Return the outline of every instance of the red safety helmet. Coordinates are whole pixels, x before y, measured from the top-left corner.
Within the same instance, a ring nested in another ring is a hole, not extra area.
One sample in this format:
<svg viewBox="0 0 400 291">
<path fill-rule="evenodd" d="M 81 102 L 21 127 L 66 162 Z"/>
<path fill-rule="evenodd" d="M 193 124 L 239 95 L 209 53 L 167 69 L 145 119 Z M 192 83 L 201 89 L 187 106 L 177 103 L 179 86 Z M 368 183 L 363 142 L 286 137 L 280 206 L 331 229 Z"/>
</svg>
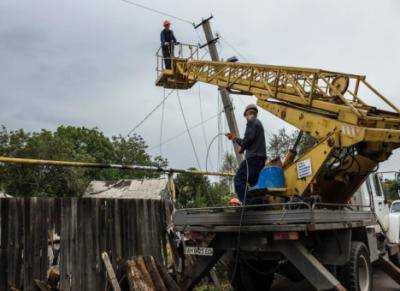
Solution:
<svg viewBox="0 0 400 291">
<path fill-rule="evenodd" d="M 163 24 L 164 27 L 169 27 L 171 24 L 171 22 L 167 20 L 165 20 Z"/>
</svg>

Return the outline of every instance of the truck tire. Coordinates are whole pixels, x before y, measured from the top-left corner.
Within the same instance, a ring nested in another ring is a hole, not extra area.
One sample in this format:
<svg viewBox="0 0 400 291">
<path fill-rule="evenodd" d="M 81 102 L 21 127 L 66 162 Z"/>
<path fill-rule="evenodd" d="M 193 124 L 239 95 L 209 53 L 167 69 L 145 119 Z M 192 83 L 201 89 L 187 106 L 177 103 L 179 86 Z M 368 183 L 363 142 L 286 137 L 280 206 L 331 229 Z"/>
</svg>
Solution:
<svg viewBox="0 0 400 291">
<path fill-rule="evenodd" d="M 372 274 L 372 269 L 370 261 L 369 251 L 364 243 L 358 241 L 354 241 L 351 246 L 350 257 L 349 261 L 346 264 L 341 270 L 340 272 L 343 285 L 350 291 L 371 291 L 373 283 Z"/>
<path fill-rule="evenodd" d="M 269 291 L 271 287 L 274 280 L 274 272 L 268 273 L 263 272 L 265 268 L 259 265 L 258 261 L 251 260 L 251 262 L 244 262 L 243 260 L 239 260 L 237 263 L 236 271 L 233 278 L 231 283 L 233 290 L 238 291 L 246 290 L 247 291 Z M 228 273 L 232 275 L 234 271 L 234 265 L 231 265 Z M 252 264 L 251 268 L 248 264 Z"/>
</svg>

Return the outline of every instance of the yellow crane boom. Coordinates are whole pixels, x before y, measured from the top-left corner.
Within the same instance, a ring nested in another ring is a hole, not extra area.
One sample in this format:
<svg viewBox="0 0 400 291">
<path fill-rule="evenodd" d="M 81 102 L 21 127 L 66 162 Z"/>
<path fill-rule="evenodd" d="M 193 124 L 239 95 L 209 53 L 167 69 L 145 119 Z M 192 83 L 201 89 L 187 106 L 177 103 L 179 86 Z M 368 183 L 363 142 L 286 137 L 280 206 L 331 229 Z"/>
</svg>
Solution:
<svg viewBox="0 0 400 291">
<path fill-rule="evenodd" d="M 400 110 L 368 82 L 365 76 L 317 69 L 277 66 L 243 63 L 219 62 L 196 60 L 192 58 L 173 58 L 171 69 L 161 71 L 155 85 L 167 88 L 190 89 L 197 81 L 225 88 L 233 93 L 256 96 L 259 106 L 315 138 L 319 142 L 306 152 L 289 163 L 284 168 L 286 183 L 286 188 L 282 195 L 287 196 L 297 195 L 301 196 L 318 195 L 326 202 L 342 203 L 348 201 L 369 173 L 381 162 L 387 159 L 395 148 L 400 147 Z M 363 97 L 374 97 L 387 104 L 393 111 L 382 110 L 367 104 Z"/>
</svg>

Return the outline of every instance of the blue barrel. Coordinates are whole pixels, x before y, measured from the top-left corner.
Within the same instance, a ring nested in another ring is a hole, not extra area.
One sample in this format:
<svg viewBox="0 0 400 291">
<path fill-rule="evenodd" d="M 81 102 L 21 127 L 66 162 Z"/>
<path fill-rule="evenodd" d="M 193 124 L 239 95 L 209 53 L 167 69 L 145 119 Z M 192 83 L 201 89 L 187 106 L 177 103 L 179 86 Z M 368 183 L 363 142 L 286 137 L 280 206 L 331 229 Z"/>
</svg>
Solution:
<svg viewBox="0 0 400 291">
<path fill-rule="evenodd" d="M 259 178 L 257 184 L 253 187 L 250 189 L 253 190 L 269 189 L 276 188 L 285 188 L 285 184 L 284 173 L 282 168 L 278 166 L 266 166 L 260 173 Z"/>
</svg>

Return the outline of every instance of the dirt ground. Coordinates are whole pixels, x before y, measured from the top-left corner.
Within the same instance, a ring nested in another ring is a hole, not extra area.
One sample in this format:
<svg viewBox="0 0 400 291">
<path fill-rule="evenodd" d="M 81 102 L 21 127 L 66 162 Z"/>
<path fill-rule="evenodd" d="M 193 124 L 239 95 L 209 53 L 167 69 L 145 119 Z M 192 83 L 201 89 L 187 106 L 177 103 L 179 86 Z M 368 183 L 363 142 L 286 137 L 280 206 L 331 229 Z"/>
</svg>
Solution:
<svg viewBox="0 0 400 291">
<path fill-rule="evenodd" d="M 375 269 L 373 274 L 374 278 L 374 286 L 373 290 L 380 291 L 389 291 L 400 290 L 400 286 L 397 285 L 393 280 L 380 270 Z M 290 290 L 303 291 L 308 291 L 314 289 L 306 282 L 292 283 L 287 280 L 282 279 L 274 283 L 273 288 L 270 290 L 277 291 Z"/>
</svg>

